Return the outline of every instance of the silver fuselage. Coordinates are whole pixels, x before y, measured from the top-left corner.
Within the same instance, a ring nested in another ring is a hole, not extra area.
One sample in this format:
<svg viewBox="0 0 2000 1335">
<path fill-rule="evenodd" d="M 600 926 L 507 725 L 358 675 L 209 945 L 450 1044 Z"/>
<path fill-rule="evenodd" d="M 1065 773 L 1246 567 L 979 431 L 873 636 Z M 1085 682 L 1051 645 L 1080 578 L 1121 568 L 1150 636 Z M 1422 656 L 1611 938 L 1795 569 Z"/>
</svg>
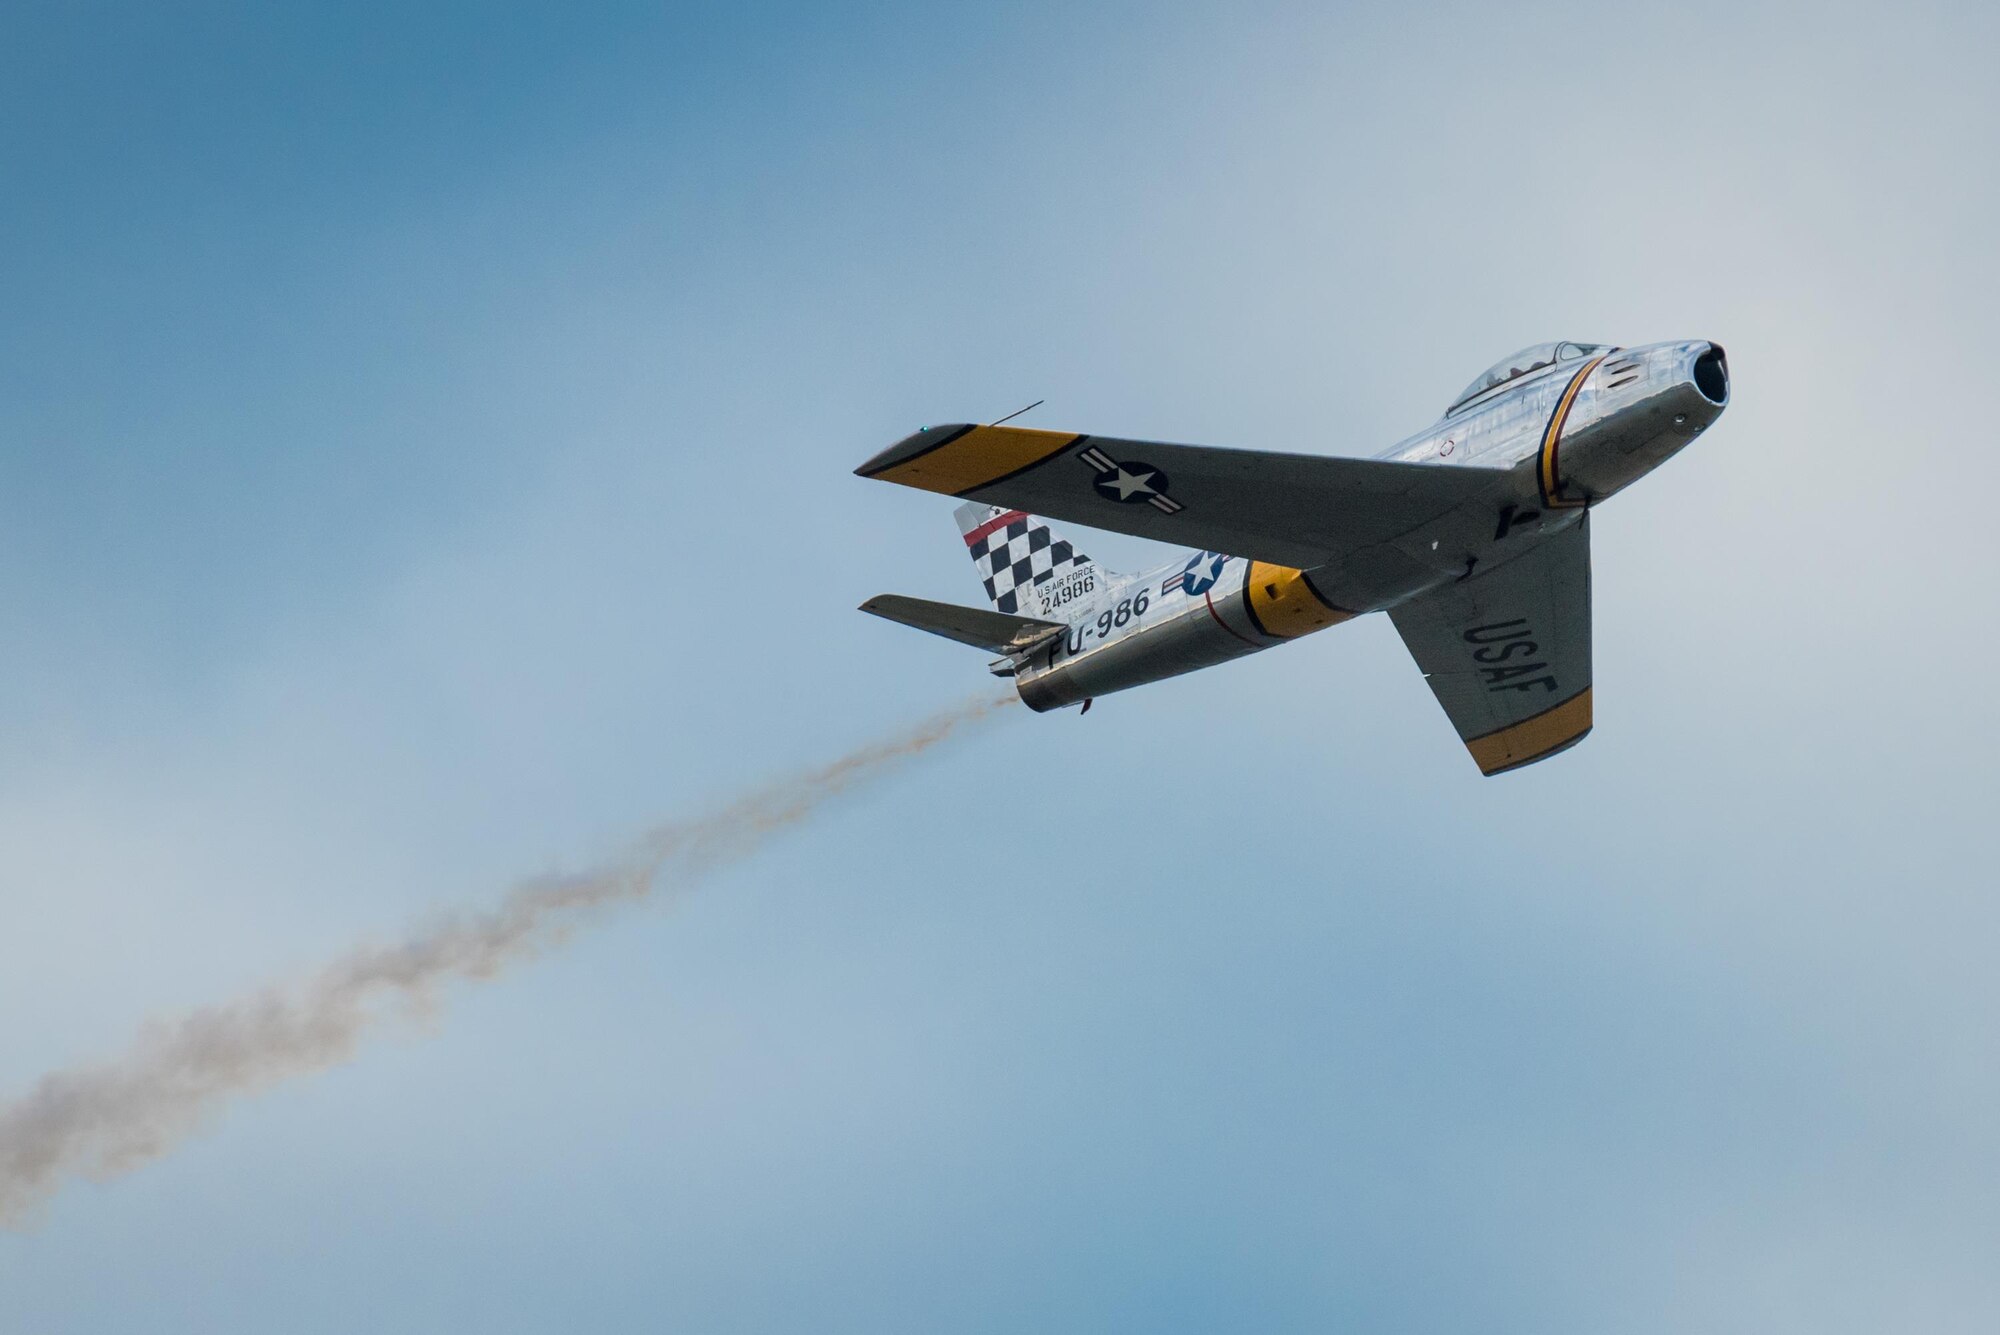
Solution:
<svg viewBox="0 0 2000 1335">
<path fill-rule="evenodd" d="M 1588 507 L 1624 488 L 1677 452 L 1715 420 L 1729 401 L 1727 371 L 1719 347 L 1698 340 L 1615 350 L 1580 362 L 1558 363 L 1477 394 L 1435 424 L 1375 457 L 1442 468 L 1470 467 L 1504 471 L 1503 493 L 1490 505 L 1466 506 L 1435 517 L 1360 560 L 1295 570 L 1216 552 L 1178 559 L 1140 575 L 1108 581 L 1099 573 L 1086 588 L 1057 583 L 1036 589 L 1041 605 L 1021 610 L 1069 624 L 1068 633 L 1025 662 L 995 664 L 996 671 L 1011 670 L 1022 700 L 1035 710 L 1055 709 L 1261 651 L 1364 613 L 1385 610 L 1434 588 L 1505 563 L 1538 541 L 1579 521 Z"/>
</svg>

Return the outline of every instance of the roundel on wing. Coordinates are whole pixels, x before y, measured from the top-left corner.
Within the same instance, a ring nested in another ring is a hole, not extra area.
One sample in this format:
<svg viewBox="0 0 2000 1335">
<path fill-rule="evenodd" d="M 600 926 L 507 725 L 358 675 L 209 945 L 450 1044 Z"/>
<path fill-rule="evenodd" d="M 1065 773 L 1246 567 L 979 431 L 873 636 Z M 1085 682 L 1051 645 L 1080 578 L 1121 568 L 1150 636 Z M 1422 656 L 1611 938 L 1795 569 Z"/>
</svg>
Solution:
<svg viewBox="0 0 2000 1335">
<path fill-rule="evenodd" d="M 1166 474 L 1158 468 L 1142 462 L 1131 461 L 1123 463 L 1114 463 L 1097 473 L 1092 482 L 1099 493 L 1108 499 L 1128 504 L 1147 502 L 1164 494 L 1169 484 Z"/>
<path fill-rule="evenodd" d="M 1204 552 L 1190 559 L 1183 572 L 1183 587 L 1189 595 L 1199 595 L 1207 592 L 1219 580 L 1223 567 L 1229 558 L 1224 553 Z"/>
</svg>

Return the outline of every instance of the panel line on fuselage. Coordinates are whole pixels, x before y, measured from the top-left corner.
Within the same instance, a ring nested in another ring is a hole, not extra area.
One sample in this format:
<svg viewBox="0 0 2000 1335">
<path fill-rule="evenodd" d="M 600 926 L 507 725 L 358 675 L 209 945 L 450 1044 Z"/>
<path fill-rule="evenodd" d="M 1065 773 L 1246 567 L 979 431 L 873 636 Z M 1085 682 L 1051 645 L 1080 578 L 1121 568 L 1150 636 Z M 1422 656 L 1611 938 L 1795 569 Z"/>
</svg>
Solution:
<svg viewBox="0 0 2000 1335">
<path fill-rule="evenodd" d="M 1229 626 L 1215 606 L 1211 594 L 1205 591 L 1202 596 L 1208 612 L 1215 623 L 1231 636 L 1254 649 L 1260 649 L 1264 647 Z"/>
</svg>

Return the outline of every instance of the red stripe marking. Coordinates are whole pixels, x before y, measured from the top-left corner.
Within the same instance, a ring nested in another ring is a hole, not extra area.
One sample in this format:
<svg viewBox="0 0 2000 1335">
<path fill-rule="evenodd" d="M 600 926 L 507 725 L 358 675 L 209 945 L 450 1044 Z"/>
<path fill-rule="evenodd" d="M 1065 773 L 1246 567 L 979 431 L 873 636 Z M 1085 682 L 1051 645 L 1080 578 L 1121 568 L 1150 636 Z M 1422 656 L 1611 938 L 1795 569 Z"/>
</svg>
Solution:
<svg viewBox="0 0 2000 1335">
<path fill-rule="evenodd" d="M 1254 648 L 1262 647 L 1230 628 L 1215 609 L 1210 595 L 1205 592 L 1203 597 L 1210 615 L 1221 628 L 1234 637 Z"/>
<path fill-rule="evenodd" d="M 969 548 L 983 538 L 1017 520 L 1028 518 L 1024 511 L 1014 510 L 998 516 L 964 535 L 964 541 Z"/>
</svg>

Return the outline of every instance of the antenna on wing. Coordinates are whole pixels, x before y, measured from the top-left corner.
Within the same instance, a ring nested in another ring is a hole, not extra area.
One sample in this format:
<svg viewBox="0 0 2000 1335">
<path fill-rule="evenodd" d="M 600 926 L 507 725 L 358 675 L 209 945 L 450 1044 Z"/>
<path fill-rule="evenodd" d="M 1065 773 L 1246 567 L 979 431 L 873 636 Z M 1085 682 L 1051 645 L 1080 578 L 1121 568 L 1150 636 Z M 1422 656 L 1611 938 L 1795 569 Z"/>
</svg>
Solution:
<svg viewBox="0 0 2000 1335">
<path fill-rule="evenodd" d="M 995 426 L 1025 414 L 1046 401 L 1038 400 L 987 425 Z"/>
</svg>

